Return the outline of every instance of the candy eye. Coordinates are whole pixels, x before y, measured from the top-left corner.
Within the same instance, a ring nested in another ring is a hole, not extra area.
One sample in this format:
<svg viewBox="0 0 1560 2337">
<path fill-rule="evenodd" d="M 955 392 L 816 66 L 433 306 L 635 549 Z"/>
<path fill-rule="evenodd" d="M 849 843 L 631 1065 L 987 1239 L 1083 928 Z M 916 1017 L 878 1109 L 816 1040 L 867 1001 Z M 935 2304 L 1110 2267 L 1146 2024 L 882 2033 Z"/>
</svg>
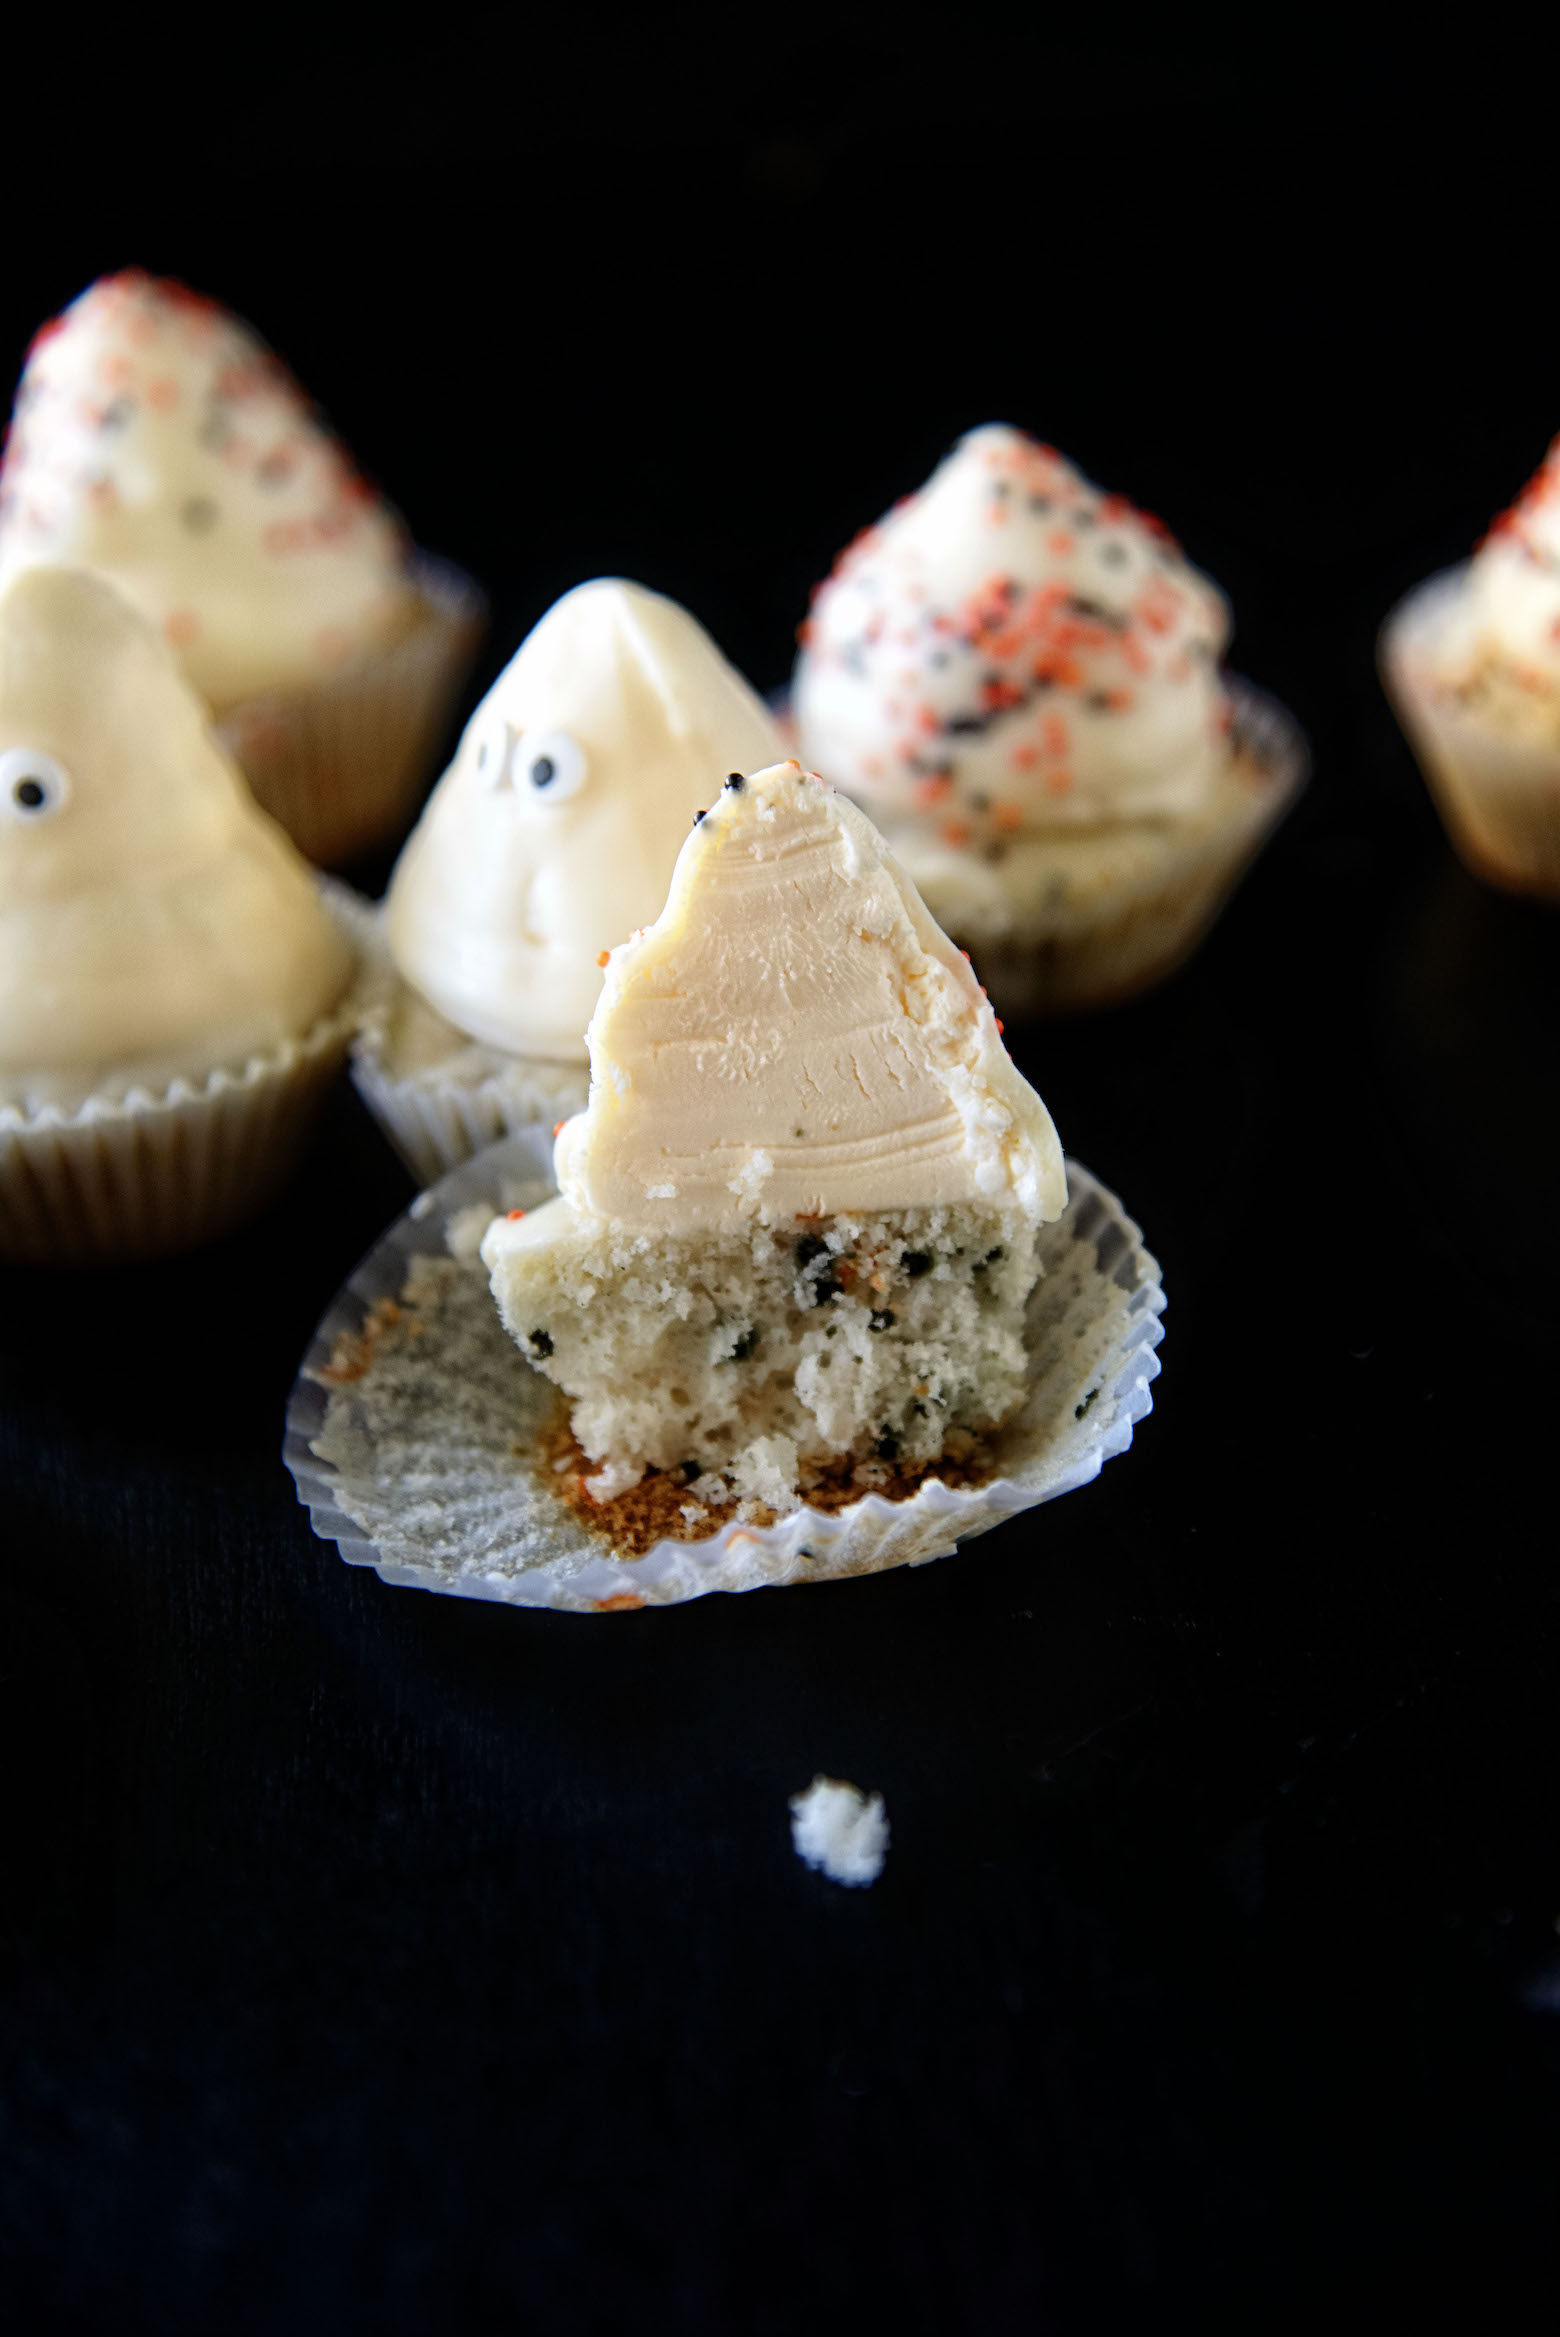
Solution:
<svg viewBox="0 0 1560 2337">
<path fill-rule="evenodd" d="M 515 757 L 516 785 L 551 803 L 562 801 L 580 792 L 588 774 L 587 758 L 579 742 L 563 730 L 523 735 L 516 744 Z"/>
<path fill-rule="evenodd" d="M 475 761 L 476 773 L 479 783 L 492 791 L 504 785 L 509 772 L 512 736 L 507 725 L 497 720 L 485 730 L 478 742 Z"/>
<path fill-rule="evenodd" d="M 64 767 L 42 751 L 26 747 L 13 747 L 0 754 L 0 816 L 26 823 L 44 820 L 63 808 L 70 795 L 70 781 Z"/>
</svg>

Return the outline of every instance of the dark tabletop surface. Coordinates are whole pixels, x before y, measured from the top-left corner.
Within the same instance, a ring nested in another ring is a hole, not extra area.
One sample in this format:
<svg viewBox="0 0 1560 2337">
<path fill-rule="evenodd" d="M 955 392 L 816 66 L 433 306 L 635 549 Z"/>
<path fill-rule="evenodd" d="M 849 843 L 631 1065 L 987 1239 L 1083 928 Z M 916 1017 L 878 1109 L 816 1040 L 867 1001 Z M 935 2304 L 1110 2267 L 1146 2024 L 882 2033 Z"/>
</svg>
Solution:
<svg viewBox="0 0 1560 2337">
<path fill-rule="evenodd" d="M 133 158 L 108 59 L 80 170 L 9 257 L 3 355 L 95 272 L 134 258 L 231 300 L 284 350 L 425 540 L 488 582 L 496 623 L 478 688 L 559 589 L 611 569 L 675 592 L 759 682 L 781 680 L 809 582 L 966 425 L 1005 414 L 1163 514 L 1234 600 L 1237 665 L 1296 709 L 1314 744 L 1314 783 L 1191 968 L 1138 1005 L 1009 1039 L 1073 1153 L 1124 1196 L 1162 1262 L 1170 1308 L 1153 1413 L 1097 1483 L 922 1571 L 587 1622 L 392 1591 L 313 1538 L 279 1459 L 284 1400 L 316 1317 L 411 1187 L 345 1088 L 294 1185 L 261 1224 L 198 1257 L 118 1274 L 0 1274 L 0 1779 L 0 2300 L 29 2331 L 774 2331 L 876 2318 L 910 2331 L 1268 2328 L 1303 2312 L 1337 2325 L 1473 2327 L 1553 2264 L 1560 2065 L 1560 1673 L 1552 1487 L 1560 1282 L 1556 1251 L 1558 915 L 1487 890 L 1455 863 L 1373 678 L 1373 631 L 1399 591 L 1465 550 L 1560 426 L 1547 151 L 1528 83 L 1464 53 L 1416 79 L 1383 47 L 1309 53 L 1033 27 L 999 62 L 928 55 L 937 15 L 910 7 L 795 56 L 761 85 L 695 43 L 636 111 L 651 42 L 558 35 L 543 90 L 488 16 L 370 58 L 322 33 L 326 107 L 283 134 L 258 73 L 220 114 L 150 95 Z M 885 1793 L 894 1843 L 871 1892 L 840 1891 L 791 1855 L 785 1801 L 821 1769 Z"/>
</svg>

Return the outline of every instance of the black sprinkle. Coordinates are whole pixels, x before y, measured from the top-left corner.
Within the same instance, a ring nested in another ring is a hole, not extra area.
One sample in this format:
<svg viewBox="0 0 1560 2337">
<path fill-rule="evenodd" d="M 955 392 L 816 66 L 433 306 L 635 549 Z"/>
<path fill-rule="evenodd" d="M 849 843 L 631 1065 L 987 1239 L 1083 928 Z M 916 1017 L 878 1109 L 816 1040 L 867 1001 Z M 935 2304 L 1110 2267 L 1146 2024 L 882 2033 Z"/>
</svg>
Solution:
<svg viewBox="0 0 1560 2337">
<path fill-rule="evenodd" d="M 919 1278 L 929 1271 L 933 1260 L 928 1253 L 914 1251 L 904 1253 L 901 1263 L 907 1275 L 912 1279 Z"/>
<path fill-rule="evenodd" d="M 896 1319 L 892 1309 L 879 1309 L 872 1312 L 869 1319 L 869 1332 L 880 1332 L 892 1327 Z"/>
<path fill-rule="evenodd" d="M 983 733 L 988 726 L 988 718 L 982 714 L 962 713 L 950 718 L 943 726 L 946 732 L 952 735 L 977 735 Z"/>
<path fill-rule="evenodd" d="M 757 1328 L 750 1326 L 740 1334 L 733 1347 L 730 1359 L 735 1362 L 741 1362 L 750 1358 L 759 1344 L 760 1335 Z"/>
<path fill-rule="evenodd" d="M 876 1444 L 876 1456 L 881 1459 L 891 1461 L 898 1457 L 900 1446 L 898 1436 L 886 1430 L 879 1435 Z"/>
<path fill-rule="evenodd" d="M 990 798 L 983 793 L 973 793 L 969 799 L 971 809 L 982 815 L 990 809 Z"/>
<path fill-rule="evenodd" d="M 685 1459 L 680 1466 L 680 1473 L 685 1484 L 691 1484 L 703 1473 L 700 1462 L 694 1459 Z"/>
<path fill-rule="evenodd" d="M 1102 712 L 1111 710 L 1111 700 L 1108 693 L 1097 691 L 1087 693 L 1086 704 L 1093 710 Z"/>
<path fill-rule="evenodd" d="M 738 792 L 742 791 L 745 785 L 745 776 L 739 772 L 732 772 L 728 777 L 725 783 L 726 788 L 731 791 Z"/>
<path fill-rule="evenodd" d="M 1082 1419 L 1094 1402 L 1099 1392 L 1098 1387 L 1089 1390 L 1084 1400 L 1075 1407 L 1075 1419 Z"/>
<path fill-rule="evenodd" d="M 219 515 L 217 504 L 210 497 L 198 496 L 186 501 L 182 507 L 181 516 L 184 525 L 191 533 L 202 534 L 208 532 L 217 522 Z"/>
<path fill-rule="evenodd" d="M 541 755 L 531 763 L 529 775 L 533 785 L 540 789 L 544 789 L 551 784 L 556 775 L 556 763 L 550 756 Z"/>
<path fill-rule="evenodd" d="M 1107 543 L 1102 549 L 1101 558 L 1107 564 L 1118 567 L 1126 564 L 1128 557 L 1125 547 L 1117 542 Z"/>
<path fill-rule="evenodd" d="M 46 801 L 46 790 L 37 779 L 25 778 L 16 783 L 13 789 L 13 799 L 22 809 L 35 810 Z"/>
<path fill-rule="evenodd" d="M 804 1268 L 827 1250 L 828 1245 L 824 1238 L 814 1233 L 810 1233 L 801 1238 L 796 1247 L 796 1259 L 799 1266 Z"/>
<path fill-rule="evenodd" d="M 695 813 L 692 825 L 696 827 L 701 824 L 706 815 L 705 810 L 701 809 Z"/>
<path fill-rule="evenodd" d="M 554 1343 L 549 1332 L 544 1329 L 535 1329 L 529 1335 L 529 1343 L 533 1351 L 543 1357 L 551 1356 L 554 1351 Z"/>
<path fill-rule="evenodd" d="M 1032 513 L 1042 514 L 1052 510 L 1052 499 L 1043 495 L 1032 495 L 1029 499 L 1029 507 Z"/>
</svg>

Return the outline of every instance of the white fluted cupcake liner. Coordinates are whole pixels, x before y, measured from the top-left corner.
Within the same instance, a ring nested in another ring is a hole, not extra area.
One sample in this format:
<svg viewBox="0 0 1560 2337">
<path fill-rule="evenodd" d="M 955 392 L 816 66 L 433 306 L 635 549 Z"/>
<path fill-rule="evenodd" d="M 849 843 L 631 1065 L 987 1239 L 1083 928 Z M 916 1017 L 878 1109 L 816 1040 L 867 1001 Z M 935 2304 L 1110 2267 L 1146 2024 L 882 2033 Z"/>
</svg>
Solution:
<svg viewBox="0 0 1560 2337">
<path fill-rule="evenodd" d="M 486 603 L 477 585 L 449 563 L 419 554 L 411 574 L 419 609 L 407 631 L 380 653 L 338 675 L 295 691 L 263 693 L 224 710 L 215 726 L 242 768 L 255 796 L 315 864 L 332 867 L 399 832 L 415 811 L 452 704 L 465 678 L 482 632 Z"/>
<path fill-rule="evenodd" d="M 1070 1207 L 1041 1237 L 1044 1277 L 1029 1308 L 1030 1395 L 994 1445 L 995 1475 L 983 1486 L 956 1489 L 930 1478 L 901 1503 L 870 1493 L 836 1515 L 803 1506 L 769 1527 L 732 1522 L 706 1541 L 662 1540 L 640 1558 L 615 1556 L 550 1487 L 547 1454 L 559 1396 L 504 1333 L 474 1246 L 495 1211 L 536 1205 L 551 1188 L 550 1141 L 538 1130 L 494 1147 L 421 1196 L 360 1265 L 318 1326 L 289 1403 L 284 1454 L 315 1529 L 351 1564 L 372 1566 L 385 1582 L 509 1604 L 594 1613 L 676 1603 L 709 1593 L 824 1580 L 928 1561 L 1017 1514 L 1085 1484 L 1130 1443 L 1134 1425 L 1150 1411 L 1164 1299 L 1158 1268 L 1119 1202 L 1076 1163 L 1069 1163 Z"/>
<path fill-rule="evenodd" d="M 1438 677 L 1438 647 L 1447 620 L 1466 586 L 1467 564 L 1432 577 L 1398 604 L 1381 631 L 1378 655 L 1383 684 L 1418 761 L 1454 848 L 1473 872 L 1505 888 L 1560 900 L 1560 746 L 1509 736 L 1447 696 Z"/>
<path fill-rule="evenodd" d="M 132 1088 L 122 1096 L 90 1097 L 76 1108 L 0 1106 L 0 1261 L 51 1266 L 132 1262 L 193 1248 L 226 1233 L 265 1206 L 294 1167 L 330 1082 L 338 1074 L 373 980 L 355 911 L 343 888 L 324 883 L 321 890 L 358 947 L 358 973 L 341 1000 L 306 1032 L 270 1052 L 192 1080 L 176 1079 L 163 1089 Z"/>
</svg>

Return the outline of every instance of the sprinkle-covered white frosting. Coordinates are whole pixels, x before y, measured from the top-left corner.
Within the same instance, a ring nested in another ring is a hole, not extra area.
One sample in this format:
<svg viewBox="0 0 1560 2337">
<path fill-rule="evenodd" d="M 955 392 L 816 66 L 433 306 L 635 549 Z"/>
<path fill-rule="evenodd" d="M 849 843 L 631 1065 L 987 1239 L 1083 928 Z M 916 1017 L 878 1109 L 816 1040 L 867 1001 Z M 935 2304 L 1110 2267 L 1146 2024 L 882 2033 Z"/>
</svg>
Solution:
<svg viewBox="0 0 1560 2337">
<path fill-rule="evenodd" d="M 260 691 L 300 687 L 328 677 L 386 644 L 407 622 L 406 539 L 399 520 L 366 485 L 275 355 L 237 318 L 178 284 L 131 270 L 96 282 L 36 336 L 21 380 L 0 476 L 0 582 L 40 562 L 89 566 L 119 585 L 162 630 L 198 691 L 218 711 Z"/>
<path fill-rule="evenodd" d="M 622 580 L 600 578 L 566 593 L 543 617 L 480 705 L 396 865 L 388 900 L 388 939 L 401 974 L 451 1022 L 472 1036 L 514 1053 L 583 1063 L 606 951 L 658 915 L 693 814 L 712 803 L 729 773 L 760 768 L 784 750 L 763 704 L 686 610 L 662 596 Z"/>
<path fill-rule="evenodd" d="M 1013 834 L 1197 811 L 1228 755 L 1229 712 L 1217 668 L 1230 631 L 1227 604 L 1154 520 L 1092 484 L 1058 454 L 1014 429 L 993 424 L 968 433 L 923 487 L 850 545 L 815 597 L 794 679 L 793 708 L 803 757 L 882 816 L 932 820 L 952 845 L 976 845 Z"/>
<path fill-rule="evenodd" d="M 162 639 L 114 588 L 82 570 L 30 568 L 0 593 L 0 1104 L 77 1104 L 106 1077 L 154 1087 L 246 1062 L 305 1032 L 340 996 L 351 974 L 351 952 L 321 903 L 312 873 L 212 740 L 203 709 Z"/>
<path fill-rule="evenodd" d="M 589 1036 L 593 1079 L 587 1111 L 564 1124 L 554 1152 L 560 1194 L 575 1214 L 682 1232 L 772 1218 L 980 1201 L 1015 1207 L 1036 1223 L 1058 1216 L 1067 1201 L 1062 1153 L 1046 1108 L 1009 1060 L 991 1010 L 964 957 L 937 927 L 869 821 L 844 797 L 790 761 L 727 786 L 682 847 L 666 905 L 653 927 L 613 951 Z M 483 1254 L 491 1268 L 505 1244 L 545 1238 L 548 1211 L 492 1228 Z"/>
</svg>

